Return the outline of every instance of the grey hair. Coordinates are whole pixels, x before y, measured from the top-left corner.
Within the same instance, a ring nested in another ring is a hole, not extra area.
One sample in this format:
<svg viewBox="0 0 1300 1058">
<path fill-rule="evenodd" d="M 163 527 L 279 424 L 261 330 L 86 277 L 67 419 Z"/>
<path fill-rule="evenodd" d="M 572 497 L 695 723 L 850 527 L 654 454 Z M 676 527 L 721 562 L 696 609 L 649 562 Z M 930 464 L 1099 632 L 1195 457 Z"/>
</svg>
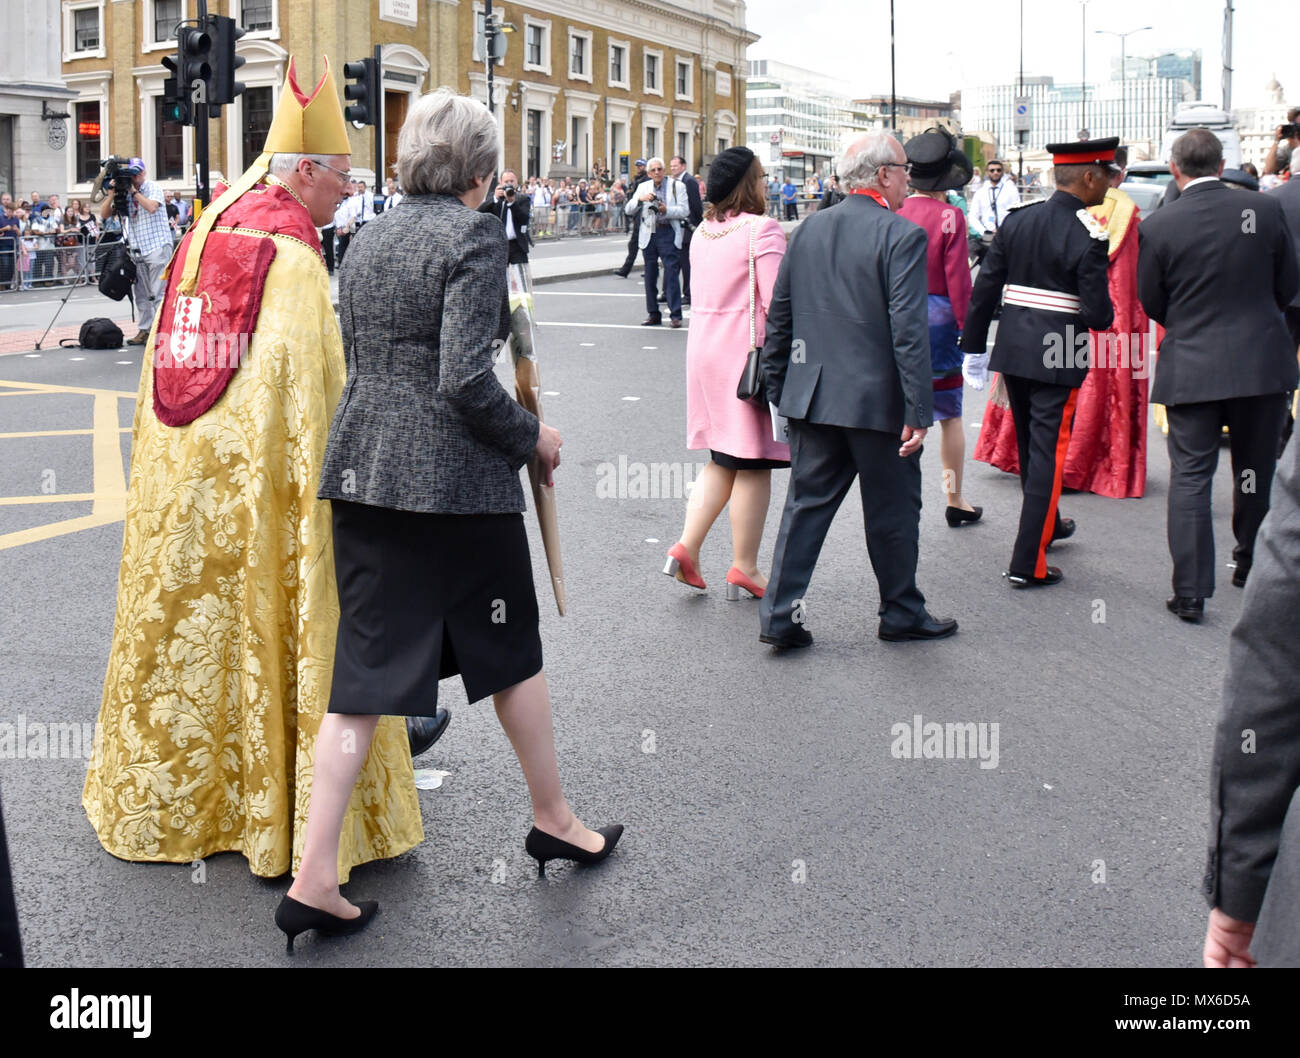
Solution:
<svg viewBox="0 0 1300 1058">
<path fill-rule="evenodd" d="M 443 87 L 421 97 L 410 110 L 402 126 L 397 142 L 397 169 L 399 181 L 405 194 L 461 194 L 473 187 L 478 180 L 491 177 L 496 168 L 499 146 L 497 124 L 485 104 Z"/>
<path fill-rule="evenodd" d="M 664 159 L 657 157 L 653 157 L 646 160 L 646 169 L 649 170 L 656 162 L 661 167 L 665 167 Z"/>
<path fill-rule="evenodd" d="M 880 131 L 856 138 L 848 144 L 838 162 L 837 170 L 841 187 L 848 190 L 859 189 L 870 189 L 879 190 L 879 172 L 882 166 L 896 160 L 892 144 L 897 142 L 891 133 Z"/>
<path fill-rule="evenodd" d="M 297 170 L 299 163 L 304 159 L 320 165 L 329 166 L 328 156 L 313 154 L 291 153 L 273 153 L 269 163 L 269 171 L 276 176 L 283 177 Z"/>
</svg>

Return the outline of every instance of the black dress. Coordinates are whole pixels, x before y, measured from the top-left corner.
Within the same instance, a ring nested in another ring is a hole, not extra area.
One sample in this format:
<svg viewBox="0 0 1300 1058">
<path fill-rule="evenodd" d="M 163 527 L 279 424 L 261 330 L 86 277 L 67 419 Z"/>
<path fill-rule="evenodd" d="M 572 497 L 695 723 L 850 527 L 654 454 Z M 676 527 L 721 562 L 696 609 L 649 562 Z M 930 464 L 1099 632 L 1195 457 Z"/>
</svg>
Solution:
<svg viewBox="0 0 1300 1058">
<path fill-rule="evenodd" d="M 543 668 L 532 567 L 522 513 L 467 515 L 410 512 L 332 500 L 335 558 L 340 614 L 329 712 L 333 713 L 432 716 L 437 708 L 438 680 L 461 674 L 469 701 L 476 701 L 530 678 Z"/>
</svg>

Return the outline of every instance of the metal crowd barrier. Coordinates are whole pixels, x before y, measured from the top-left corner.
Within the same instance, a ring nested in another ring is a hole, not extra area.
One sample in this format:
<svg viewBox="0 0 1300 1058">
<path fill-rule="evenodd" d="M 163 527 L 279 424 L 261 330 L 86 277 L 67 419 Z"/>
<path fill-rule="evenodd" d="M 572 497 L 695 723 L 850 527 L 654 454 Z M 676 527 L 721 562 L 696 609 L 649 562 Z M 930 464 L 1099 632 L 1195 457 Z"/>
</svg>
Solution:
<svg viewBox="0 0 1300 1058">
<path fill-rule="evenodd" d="M 621 205 L 572 203 L 546 207 L 533 206 L 531 223 L 533 240 L 538 241 L 576 237 L 620 234 L 626 237 L 628 230 L 626 218 Z"/>
<path fill-rule="evenodd" d="M 119 236 L 108 232 L 96 247 L 96 240 L 77 232 L 39 235 L 27 234 L 10 239 L 0 237 L 0 291 L 68 287 L 79 280 L 84 286 L 97 283 L 104 256 Z M 87 268 L 82 276 L 83 264 Z"/>
</svg>

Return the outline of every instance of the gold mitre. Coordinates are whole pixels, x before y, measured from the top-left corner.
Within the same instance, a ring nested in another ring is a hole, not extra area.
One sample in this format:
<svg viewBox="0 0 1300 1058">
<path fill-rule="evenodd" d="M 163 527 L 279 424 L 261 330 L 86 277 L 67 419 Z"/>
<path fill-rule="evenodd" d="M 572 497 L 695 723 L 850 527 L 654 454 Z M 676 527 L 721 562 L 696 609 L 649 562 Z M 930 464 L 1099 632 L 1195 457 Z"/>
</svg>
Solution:
<svg viewBox="0 0 1300 1058">
<path fill-rule="evenodd" d="M 297 82 L 294 58 L 290 55 L 285 86 L 261 155 L 253 163 L 218 199 L 202 211 L 187 249 L 179 291 L 192 296 L 197 286 L 200 258 L 205 241 L 220 214 L 267 175 L 272 155 L 277 153 L 331 155 L 350 155 L 351 149 L 342 107 L 327 57 L 323 56 L 324 74 L 310 96 L 303 93 Z"/>
</svg>

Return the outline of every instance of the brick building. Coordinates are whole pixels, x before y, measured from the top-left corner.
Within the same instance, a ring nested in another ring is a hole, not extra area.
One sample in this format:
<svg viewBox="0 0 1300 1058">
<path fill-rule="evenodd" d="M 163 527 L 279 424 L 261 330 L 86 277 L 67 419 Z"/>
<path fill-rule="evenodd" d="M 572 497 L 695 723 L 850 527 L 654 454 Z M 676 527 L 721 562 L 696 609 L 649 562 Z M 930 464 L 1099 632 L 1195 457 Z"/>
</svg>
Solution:
<svg viewBox="0 0 1300 1058">
<path fill-rule="evenodd" d="M 623 156 L 682 153 L 694 169 L 706 164 L 719 148 L 743 141 L 745 49 L 755 37 L 745 29 L 743 0 L 680 0 L 672 5 L 636 0 L 564 0 L 493 6 L 513 27 L 507 56 L 493 69 L 505 164 L 546 175 L 562 142 L 560 162 L 587 170 L 598 159 L 616 171 Z M 232 16 L 249 31 L 237 45 L 246 62 L 235 75 L 248 88 L 210 124 L 210 168 L 217 174 L 236 176 L 258 155 L 282 88 L 289 55 L 295 55 L 300 85 L 312 85 L 322 72 L 321 54 L 328 55 L 341 91 L 343 62 L 370 56 L 375 45 L 382 46 L 384 131 L 382 158 L 375 159 L 373 128 L 351 128 L 353 171 L 369 179 L 393 165 L 398 130 L 414 98 L 443 84 L 486 100 L 486 75 L 476 31 L 482 27 L 483 7 L 477 0 L 209 0 L 208 12 Z M 60 0 L 63 80 L 72 92 L 64 192 L 86 193 L 97 171 L 96 161 L 110 154 L 143 157 L 152 177 L 168 188 L 194 189 L 194 131 L 166 119 L 161 59 L 175 49 L 174 26 L 197 13 L 197 0 Z"/>
</svg>

